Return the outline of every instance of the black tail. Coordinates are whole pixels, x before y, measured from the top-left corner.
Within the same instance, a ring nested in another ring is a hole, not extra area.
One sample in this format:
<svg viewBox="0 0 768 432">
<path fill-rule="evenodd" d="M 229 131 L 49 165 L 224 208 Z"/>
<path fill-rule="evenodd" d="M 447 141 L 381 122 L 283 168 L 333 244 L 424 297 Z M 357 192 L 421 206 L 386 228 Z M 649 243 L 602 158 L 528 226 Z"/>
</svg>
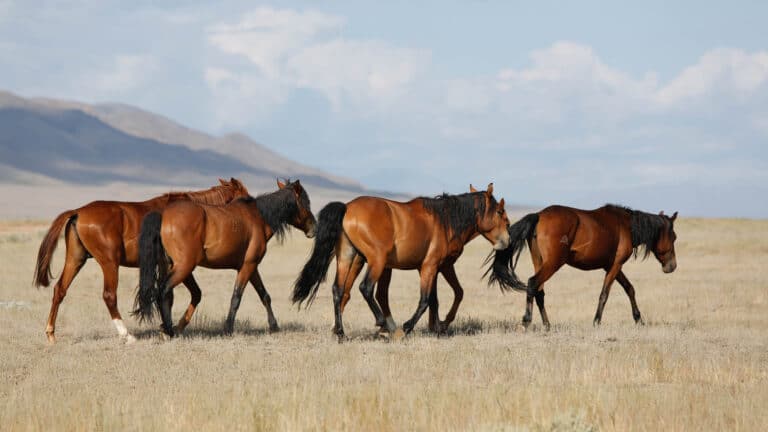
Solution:
<svg viewBox="0 0 768 432">
<path fill-rule="evenodd" d="M 335 248 L 342 231 L 342 224 L 346 211 L 346 204 L 339 202 L 331 202 L 322 209 L 319 213 L 313 250 L 309 259 L 295 283 L 292 298 L 293 302 L 301 304 L 306 299 L 310 305 L 318 290 L 320 284 L 325 280 L 330 263 L 333 257 Z"/>
<path fill-rule="evenodd" d="M 155 308 L 159 306 L 160 297 L 168 276 L 168 259 L 162 243 L 160 231 L 163 216 L 158 212 L 151 212 L 145 216 L 142 223 L 139 241 L 139 263 L 140 275 L 139 288 L 136 295 L 132 314 L 138 318 L 140 322 L 146 320 L 152 322 Z"/>
<path fill-rule="evenodd" d="M 516 291 L 527 292 L 527 285 L 519 279 L 515 272 L 515 268 L 519 259 L 520 254 L 525 247 L 527 242 L 534 233 L 539 217 L 538 213 L 533 213 L 527 215 L 513 225 L 509 227 L 508 231 L 510 236 L 510 244 L 506 249 L 495 252 L 492 266 L 488 268 L 485 275 L 489 275 L 489 284 L 497 283 L 502 291 L 514 290 Z M 487 258 L 490 260 L 491 256 Z"/>
</svg>

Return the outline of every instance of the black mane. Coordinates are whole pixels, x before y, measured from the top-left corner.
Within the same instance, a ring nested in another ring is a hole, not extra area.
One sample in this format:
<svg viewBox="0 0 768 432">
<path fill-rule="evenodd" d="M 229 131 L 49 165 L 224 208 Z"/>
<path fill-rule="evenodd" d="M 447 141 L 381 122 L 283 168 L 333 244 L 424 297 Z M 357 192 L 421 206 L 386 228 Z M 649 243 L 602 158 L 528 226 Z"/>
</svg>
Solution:
<svg viewBox="0 0 768 432">
<path fill-rule="evenodd" d="M 456 195 L 443 194 L 432 198 L 424 197 L 420 197 L 425 209 L 436 216 L 444 228 L 451 230 L 452 234 L 452 238 L 456 238 L 472 227 L 476 227 L 478 215 L 484 215 L 486 211 L 486 203 L 484 197 L 485 192 L 473 192 Z M 495 198 L 491 197 L 492 205 L 496 205 Z"/>
<path fill-rule="evenodd" d="M 629 214 L 631 219 L 631 228 L 632 244 L 634 251 L 636 257 L 639 249 L 643 248 L 643 259 L 647 258 L 656 245 L 663 231 L 667 226 L 665 216 L 658 215 L 644 212 L 623 206 L 611 204 L 606 204 L 608 208 L 625 212 Z"/>
<path fill-rule="evenodd" d="M 241 198 L 239 200 L 249 203 L 255 203 L 256 206 L 264 220 L 271 229 L 279 242 L 283 241 L 285 236 L 286 228 L 299 212 L 299 208 L 293 195 L 295 183 L 286 182 L 286 186 L 282 189 L 269 193 L 262 194 L 254 198 L 252 196 Z M 310 202 L 306 191 L 302 188 L 300 196 L 300 202 L 305 208 L 309 209 Z"/>
</svg>

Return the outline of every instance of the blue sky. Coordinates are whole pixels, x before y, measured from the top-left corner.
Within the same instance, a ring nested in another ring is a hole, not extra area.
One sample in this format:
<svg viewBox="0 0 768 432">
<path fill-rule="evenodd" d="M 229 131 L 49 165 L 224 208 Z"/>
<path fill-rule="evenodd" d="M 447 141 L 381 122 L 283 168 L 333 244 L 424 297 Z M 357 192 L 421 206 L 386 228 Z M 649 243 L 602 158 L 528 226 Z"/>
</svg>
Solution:
<svg viewBox="0 0 768 432">
<path fill-rule="evenodd" d="M 162 2 L 47 2 L 0 0 L 0 87 L 27 96 L 51 96 L 92 102 L 119 101 L 158 112 L 189 126 L 217 134 L 238 130 L 294 159 L 360 180 L 370 187 L 421 194 L 466 191 L 470 182 L 480 186 L 492 181 L 508 202 L 541 206 L 557 203 L 589 208 L 613 201 L 650 211 L 678 211 L 690 215 L 768 217 L 768 39 L 766 2 L 626 2 L 540 2 L 482 1 L 399 2 L 338 1 L 318 2 Z"/>
</svg>

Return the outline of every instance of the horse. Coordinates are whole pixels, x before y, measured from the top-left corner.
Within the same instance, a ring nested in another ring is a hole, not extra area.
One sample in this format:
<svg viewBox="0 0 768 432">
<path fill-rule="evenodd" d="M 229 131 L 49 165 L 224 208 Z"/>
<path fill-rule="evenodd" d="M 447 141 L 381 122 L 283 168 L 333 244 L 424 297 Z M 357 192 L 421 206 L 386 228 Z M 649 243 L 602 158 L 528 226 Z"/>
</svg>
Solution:
<svg viewBox="0 0 768 432">
<path fill-rule="evenodd" d="M 155 309 L 160 311 L 163 333 L 170 337 L 182 332 L 194 314 L 194 306 L 188 309 L 176 328 L 172 327 L 171 314 L 174 287 L 188 278 L 197 266 L 219 269 L 238 270 L 224 333 L 232 334 L 235 318 L 245 286 L 250 281 L 259 295 L 267 311 L 270 331 L 279 331 L 271 306 L 271 299 L 256 268 L 266 254 L 268 241 L 274 236 L 282 241 L 288 224 L 302 230 L 308 238 L 314 237 L 316 221 L 311 211 L 308 194 L 298 181 L 277 182 L 278 191 L 256 197 L 240 198 L 222 206 L 214 206 L 189 202 L 179 202 L 168 206 L 161 212 L 152 212 L 143 220 L 139 242 L 140 254 L 139 262 L 140 272 L 139 289 L 136 294 L 134 314 L 142 321 L 152 321 Z"/>
<path fill-rule="evenodd" d="M 103 271 L 103 298 L 119 337 L 127 342 L 135 340 L 125 326 L 117 306 L 118 266 L 138 267 L 139 258 L 138 243 L 140 224 L 147 213 L 161 209 L 174 202 L 188 201 L 220 205 L 242 196 L 248 196 L 248 190 L 239 180 L 232 178 L 228 181 L 219 179 L 220 184 L 207 190 L 184 192 L 170 192 L 142 202 L 94 201 L 82 207 L 64 212 L 55 218 L 39 247 L 33 282 L 36 287 L 49 286 L 52 276 L 50 265 L 61 231 L 65 230 L 66 254 L 64 268 L 54 288 L 52 302 L 46 328 L 47 339 L 51 343 L 55 342 L 55 324 L 60 304 L 64 299 L 69 287 L 88 258 L 94 258 Z M 201 296 L 194 277 L 190 276 L 184 281 L 192 296 L 193 302 Z"/>
<path fill-rule="evenodd" d="M 344 338 L 342 315 L 350 296 L 350 290 L 364 264 L 368 262 L 368 271 L 359 288 L 375 318 L 377 326 L 391 333 L 398 339 L 411 332 L 430 302 L 438 272 L 443 273 L 456 291 L 453 305 L 446 319 L 445 328 L 453 320 L 463 293 L 456 277 L 453 265 L 461 254 L 466 243 L 477 235 L 482 235 L 497 249 L 505 249 L 509 243 L 508 222 L 503 199 L 498 203 L 493 196 L 493 183 L 485 191 L 454 195 L 445 194 L 434 198 L 419 197 L 407 202 L 400 202 L 369 196 L 359 197 L 347 203 L 332 202 L 321 210 L 312 253 L 295 283 L 292 297 L 293 303 L 312 302 L 320 285 L 325 278 L 332 258 L 336 257 L 336 274 L 333 285 L 333 296 L 335 319 L 333 331 L 341 342 Z M 386 300 L 386 288 L 380 291 L 379 304 L 374 297 L 374 285 L 378 282 L 387 287 L 392 269 L 417 269 L 420 274 L 420 300 L 414 315 L 398 330 Z"/>
<path fill-rule="evenodd" d="M 559 269 L 566 264 L 581 270 L 602 269 L 606 272 L 593 324 L 599 326 L 612 283 L 617 280 L 624 289 L 630 301 L 633 318 L 637 324 L 645 325 L 636 302 L 634 287 L 622 270 L 623 265 L 642 248 L 644 260 L 652 253 L 661 265 L 663 273 L 672 273 L 677 267 L 674 243 L 677 238 L 674 229 L 677 211 L 670 217 L 661 212 L 657 215 L 621 206 L 608 204 L 595 210 L 584 210 L 562 206 L 550 206 L 537 213 L 528 214 L 509 228 L 511 241 L 508 248 L 496 252 L 488 272 L 492 281 L 527 294 L 525 314 L 522 319 L 523 326 L 527 328 L 532 320 L 532 305 L 535 298 L 545 329 L 549 330 L 550 326 L 544 303 L 544 283 Z M 516 276 L 515 269 L 521 252 L 527 244 L 530 251 L 535 273 L 529 279 L 527 285 Z"/>
</svg>

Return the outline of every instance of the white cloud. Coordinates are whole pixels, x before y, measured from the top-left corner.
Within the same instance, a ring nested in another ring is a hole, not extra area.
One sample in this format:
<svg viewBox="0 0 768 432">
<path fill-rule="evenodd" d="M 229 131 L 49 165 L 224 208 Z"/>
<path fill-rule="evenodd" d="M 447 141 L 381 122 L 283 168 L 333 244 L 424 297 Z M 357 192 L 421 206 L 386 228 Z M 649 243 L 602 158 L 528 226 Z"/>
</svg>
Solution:
<svg viewBox="0 0 768 432">
<path fill-rule="evenodd" d="M 406 93 L 406 89 L 429 61 L 429 52 L 399 47 L 380 41 L 348 39 L 339 36 L 345 24 L 345 18 L 313 11 L 299 12 L 262 7 L 246 14 L 235 24 L 221 23 L 210 26 L 207 30 L 209 44 L 223 53 L 247 59 L 252 68 L 247 76 L 241 75 L 239 82 L 252 84 L 259 79 L 260 85 L 243 85 L 240 92 L 251 97 L 259 97 L 269 82 L 274 94 L 284 96 L 296 89 L 309 89 L 318 92 L 328 99 L 335 110 L 351 107 L 353 111 L 361 107 L 374 108 L 388 106 Z M 205 78 L 216 98 L 219 87 L 216 78 L 223 70 L 236 75 L 223 59 L 207 69 L 219 71 Z M 284 99 L 269 96 L 263 103 L 279 103 Z"/>
<path fill-rule="evenodd" d="M 81 84 L 92 92 L 106 94 L 125 93 L 136 89 L 146 84 L 153 74 L 157 66 L 156 62 L 153 57 L 146 55 L 119 55 L 113 58 L 112 63 L 101 70 L 94 71 L 82 80 Z"/>
<path fill-rule="evenodd" d="M 695 65 L 688 67 L 670 82 L 656 93 L 657 101 L 665 106 L 672 106 L 697 100 L 717 93 L 723 96 L 734 97 L 742 97 L 747 96 L 768 81 L 768 52 L 762 51 L 750 54 L 738 49 L 715 49 L 704 54 Z"/>
</svg>

